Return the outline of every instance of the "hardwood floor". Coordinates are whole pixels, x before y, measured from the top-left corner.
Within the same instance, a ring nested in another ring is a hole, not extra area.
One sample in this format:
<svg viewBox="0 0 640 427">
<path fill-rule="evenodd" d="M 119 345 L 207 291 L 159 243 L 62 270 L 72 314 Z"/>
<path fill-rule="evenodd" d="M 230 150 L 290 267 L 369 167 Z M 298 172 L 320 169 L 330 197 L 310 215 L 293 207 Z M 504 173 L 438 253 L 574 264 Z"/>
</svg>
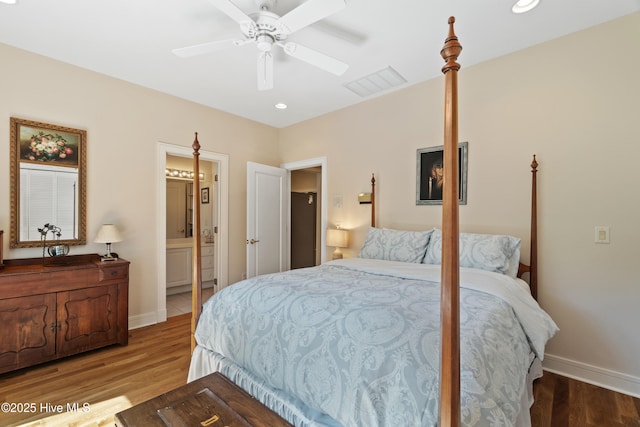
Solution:
<svg viewBox="0 0 640 427">
<path fill-rule="evenodd" d="M 190 313 L 170 318 L 167 322 L 130 331 L 128 347 L 114 346 L 7 374 L 0 375 L 0 403 L 32 404 L 36 408 L 27 407 L 28 413 L 0 413 L 0 426 L 76 426 L 114 426 L 114 414 L 186 383 L 190 356 Z M 61 404 L 63 413 L 57 415 L 50 410 Z M 79 411 L 67 411 L 67 404 L 72 406 L 77 403 Z"/>
<path fill-rule="evenodd" d="M 0 413 L 0 426 L 46 426 L 56 427 L 113 426 L 115 413 L 180 386 L 186 382 L 190 353 L 189 329 L 191 315 L 186 314 L 170 318 L 164 323 L 130 331 L 129 346 L 114 346 L 7 374 L 0 375 L 0 402 L 12 402 L 34 412 L 27 413 Z M 640 426 L 640 400 L 631 397 L 550 373 L 546 371 L 544 377 L 537 381 L 534 388 L 536 402 L 531 410 L 533 427 L 547 427 Z M 62 414 L 56 414 L 57 405 L 62 405 Z M 73 409 L 77 403 L 77 411 L 68 411 L 67 404 Z"/>
<path fill-rule="evenodd" d="M 604 426 L 608 427 L 625 426 L 640 427 L 640 399 L 636 398 L 548 372 L 545 372 L 543 377 L 534 384 L 534 392 L 535 402 L 531 410 L 533 427 L 561 426 L 576 427 L 587 427 Z"/>
</svg>

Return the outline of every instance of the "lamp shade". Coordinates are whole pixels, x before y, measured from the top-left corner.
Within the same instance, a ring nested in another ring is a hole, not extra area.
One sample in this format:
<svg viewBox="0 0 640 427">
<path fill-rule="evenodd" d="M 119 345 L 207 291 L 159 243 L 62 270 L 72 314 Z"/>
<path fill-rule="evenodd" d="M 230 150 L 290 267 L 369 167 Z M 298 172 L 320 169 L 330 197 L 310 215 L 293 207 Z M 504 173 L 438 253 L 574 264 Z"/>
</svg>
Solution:
<svg viewBox="0 0 640 427">
<path fill-rule="evenodd" d="M 348 231 L 343 229 L 328 229 L 327 232 L 327 246 L 335 247 L 344 248 L 348 246 Z"/>
<path fill-rule="evenodd" d="M 111 224 L 103 224 L 98 232 L 96 237 L 94 241 L 96 243 L 110 243 L 119 242 L 123 240 L 121 235 L 119 231 L 115 225 Z"/>
</svg>

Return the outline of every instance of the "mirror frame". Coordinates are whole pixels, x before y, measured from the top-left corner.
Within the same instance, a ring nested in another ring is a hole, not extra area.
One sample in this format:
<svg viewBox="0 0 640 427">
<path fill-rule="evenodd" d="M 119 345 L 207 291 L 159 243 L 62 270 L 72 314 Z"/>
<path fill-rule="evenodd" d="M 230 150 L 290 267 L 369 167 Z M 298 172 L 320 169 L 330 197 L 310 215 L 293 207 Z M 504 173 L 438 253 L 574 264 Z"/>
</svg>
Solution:
<svg viewBox="0 0 640 427">
<path fill-rule="evenodd" d="M 30 248 L 42 246 L 41 240 L 21 241 L 19 232 L 20 192 L 20 126 L 27 126 L 55 132 L 62 132 L 75 135 L 78 139 L 78 180 L 79 184 L 78 199 L 78 239 L 65 239 L 57 241 L 57 243 L 77 246 L 86 244 L 86 161 L 86 131 L 82 130 L 12 117 L 10 121 L 10 197 L 11 210 L 10 215 L 10 248 Z"/>
</svg>

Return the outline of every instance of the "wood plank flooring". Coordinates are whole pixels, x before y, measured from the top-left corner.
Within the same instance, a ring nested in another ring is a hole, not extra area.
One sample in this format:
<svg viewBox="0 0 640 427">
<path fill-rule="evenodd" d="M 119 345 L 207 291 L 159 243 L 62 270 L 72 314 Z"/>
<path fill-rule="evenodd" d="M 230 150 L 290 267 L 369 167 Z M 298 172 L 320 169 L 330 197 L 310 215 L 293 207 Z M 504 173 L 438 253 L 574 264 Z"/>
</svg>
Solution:
<svg viewBox="0 0 640 427">
<path fill-rule="evenodd" d="M 640 399 L 551 373 L 546 371 L 543 377 L 534 383 L 534 392 L 535 402 L 531 410 L 533 427 L 553 427 L 557 426 L 580 427 L 593 427 L 597 426 L 616 427 L 623 426 L 640 427 Z"/>
<path fill-rule="evenodd" d="M 115 413 L 180 386 L 186 382 L 190 356 L 190 343 L 189 339 L 190 315 L 186 314 L 170 318 L 164 323 L 130 331 L 129 346 L 115 346 L 7 374 L 0 375 L 0 403 L 35 404 L 35 413 L 12 413 L 0 412 L 0 426 L 94 427 L 113 426 Z M 631 397 L 550 373 L 546 372 L 543 378 L 537 381 L 534 388 L 536 402 L 531 410 L 533 427 L 564 427 L 623 426 L 640 427 L 640 400 Z M 56 405 L 62 405 L 62 414 L 55 414 Z M 73 409 L 77 403 L 77 411 L 68 411 L 67 404 Z"/>
<path fill-rule="evenodd" d="M 190 313 L 170 318 L 167 322 L 130 331 L 128 346 L 114 346 L 6 374 L 0 375 L 0 402 L 10 402 L 18 404 L 35 404 L 35 411 L 28 413 L 0 413 L 0 426 L 45 426 L 49 427 L 114 426 L 114 414 L 186 383 L 190 356 Z M 63 405 L 62 415 L 46 411 L 56 405 Z M 67 412 L 67 403 L 72 406 L 77 403 L 80 410 Z"/>
</svg>

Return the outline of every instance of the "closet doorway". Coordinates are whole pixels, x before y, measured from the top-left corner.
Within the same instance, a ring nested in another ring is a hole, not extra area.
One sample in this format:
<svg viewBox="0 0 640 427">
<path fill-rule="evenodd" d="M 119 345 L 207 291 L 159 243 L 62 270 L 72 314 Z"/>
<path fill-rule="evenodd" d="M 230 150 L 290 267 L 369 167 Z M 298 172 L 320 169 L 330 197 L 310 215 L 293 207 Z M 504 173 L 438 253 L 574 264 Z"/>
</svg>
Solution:
<svg viewBox="0 0 640 427">
<path fill-rule="evenodd" d="M 299 268 L 321 264 L 326 261 L 325 234 L 327 211 L 327 201 L 325 190 L 327 183 L 327 157 L 319 157 L 310 159 L 282 164 L 282 168 L 288 170 L 290 198 L 289 207 L 289 222 L 290 226 L 289 243 L 289 254 L 290 268 Z M 302 250 L 303 254 L 299 259 L 297 251 Z M 295 208 L 297 198 L 299 206 Z"/>
<path fill-rule="evenodd" d="M 290 179 L 291 191 L 291 221 L 290 262 L 291 269 L 310 267 L 320 264 L 320 241 L 318 237 L 321 232 L 319 219 L 321 215 L 321 204 L 318 199 L 318 195 L 321 191 L 321 166 L 291 171 Z"/>
</svg>

